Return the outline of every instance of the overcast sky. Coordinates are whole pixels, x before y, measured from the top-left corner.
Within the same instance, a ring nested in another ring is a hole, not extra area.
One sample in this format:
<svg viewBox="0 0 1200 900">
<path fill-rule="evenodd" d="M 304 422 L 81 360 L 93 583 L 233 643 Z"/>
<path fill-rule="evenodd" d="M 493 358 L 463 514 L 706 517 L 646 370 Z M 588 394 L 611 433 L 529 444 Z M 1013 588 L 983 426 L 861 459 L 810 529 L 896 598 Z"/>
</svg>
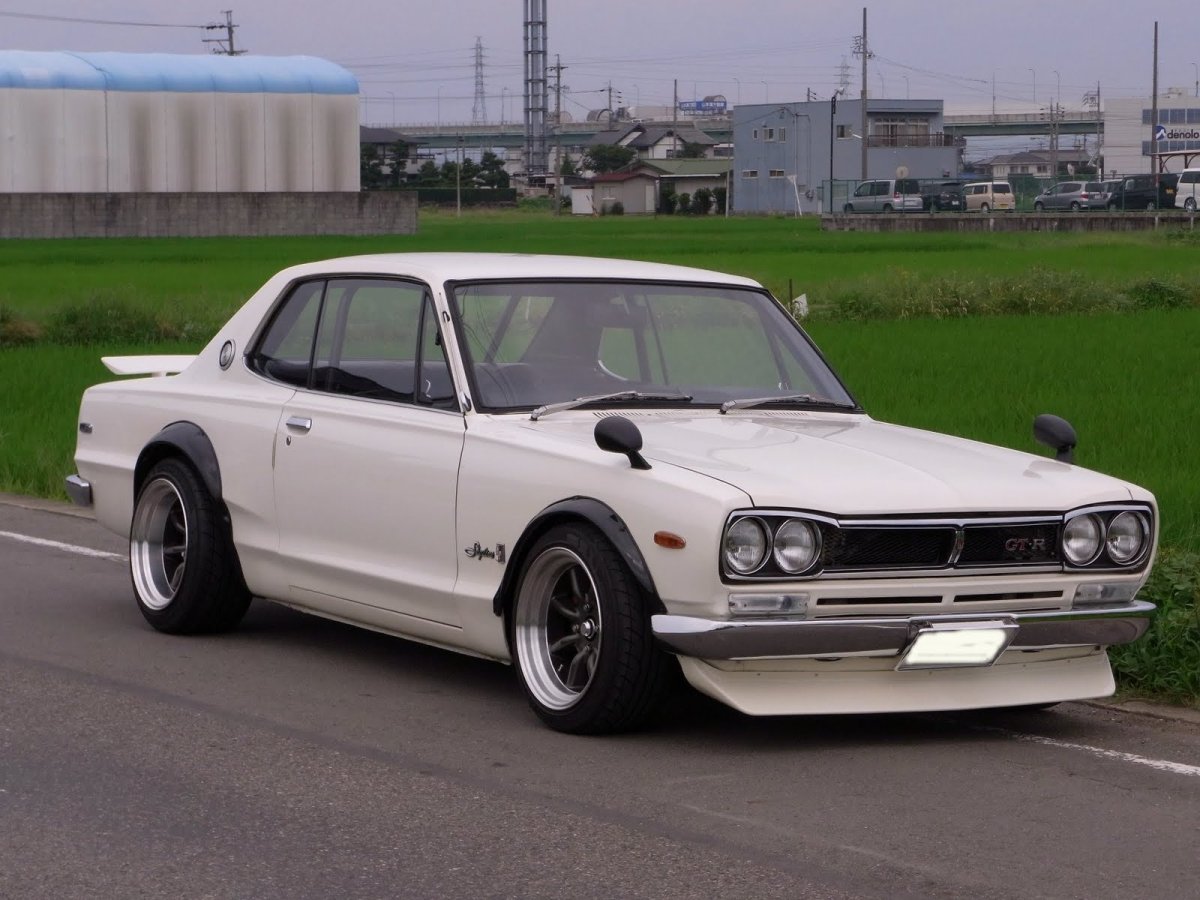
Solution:
<svg viewBox="0 0 1200 900">
<path fill-rule="evenodd" d="M 236 43 L 253 53 L 317 55 L 340 63 L 359 76 L 363 121 L 402 123 L 470 122 L 474 97 L 474 45 L 479 37 L 484 47 L 486 108 L 490 121 L 521 119 L 524 2 L 518 0 L 231 0 L 209 3 L 185 0 L 0 0 L 0 46 L 11 49 L 199 53 L 210 49 L 201 39 L 219 35 L 193 27 L 142 27 L 20 18 L 12 13 L 175 25 L 201 25 L 222 19 L 220 7 L 235 1 Z M 889 0 L 868 6 L 869 90 L 872 96 L 942 98 L 949 112 L 989 112 L 1015 110 L 1048 104 L 1056 94 L 1065 108 L 1080 109 L 1084 93 L 1099 86 L 1104 97 L 1150 96 L 1154 20 L 1160 21 L 1160 89 L 1176 86 L 1193 94 L 1200 67 L 1196 5 L 1186 0 L 1092 0 L 1087 4 L 1050 0 Z M 609 84 L 625 105 L 670 105 L 675 78 L 681 100 L 722 93 L 731 104 L 804 100 L 808 88 L 825 98 L 839 87 L 843 62 L 851 96 L 858 96 L 862 71 L 852 46 L 862 24 L 862 4 L 821 0 L 612 0 L 588 3 L 547 0 L 549 56 L 562 55 L 565 111 L 577 120 L 606 105 Z"/>
</svg>

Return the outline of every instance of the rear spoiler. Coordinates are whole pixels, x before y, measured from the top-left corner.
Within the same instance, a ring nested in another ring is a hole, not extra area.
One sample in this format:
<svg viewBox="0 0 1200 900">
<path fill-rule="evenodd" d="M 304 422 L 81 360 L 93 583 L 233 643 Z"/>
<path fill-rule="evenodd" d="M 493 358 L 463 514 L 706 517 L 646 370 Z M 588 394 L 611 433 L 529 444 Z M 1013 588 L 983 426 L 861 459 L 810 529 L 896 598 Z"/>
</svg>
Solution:
<svg viewBox="0 0 1200 900">
<path fill-rule="evenodd" d="M 119 375 L 141 375 L 162 376 L 176 374 L 187 368 L 195 359 L 196 355 L 144 355 L 140 356 L 118 356 L 102 357 L 101 361 L 110 372 Z"/>
</svg>

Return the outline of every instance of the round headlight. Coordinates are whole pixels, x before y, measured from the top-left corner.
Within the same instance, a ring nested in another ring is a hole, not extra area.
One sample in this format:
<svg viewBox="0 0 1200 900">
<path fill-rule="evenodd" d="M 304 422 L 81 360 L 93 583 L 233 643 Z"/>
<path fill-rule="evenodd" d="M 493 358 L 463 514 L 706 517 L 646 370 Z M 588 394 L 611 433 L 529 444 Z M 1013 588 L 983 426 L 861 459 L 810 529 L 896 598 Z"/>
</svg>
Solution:
<svg viewBox="0 0 1200 900">
<path fill-rule="evenodd" d="M 728 569 L 738 574 L 750 574 L 761 566 L 768 552 L 768 539 L 766 527 L 760 519 L 750 517 L 740 519 L 731 526 L 726 533 L 723 551 L 724 560 Z"/>
<path fill-rule="evenodd" d="M 1147 531 L 1143 518 L 1134 512 L 1126 511 L 1116 516 L 1109 522 L 1105 543 L 1108 556 L 1117 565 L 1126 565 L 1139 557 L 1145 546 Z"/>
<path fill-rule="evenodd" d="M 1062 547 L 1066 559 L 1072 564 L 1078 566 L 1088 565 L 1096 559 L 1101 549 L 1103 528 L 1100 518 L 1092 513 L 1075 517 L 1066 522 L 1063 534 Z"/>
<path fill-rule="evenodd" d="M 821 544 L 820 535 L 813 523 L 801 520 L 790 519 L 781 524 L 775 534 L 773 548 L 773 559 L 780 569 L 789 574 L 800 574 L 811 568 L 819 556 Z"/>
</svg>

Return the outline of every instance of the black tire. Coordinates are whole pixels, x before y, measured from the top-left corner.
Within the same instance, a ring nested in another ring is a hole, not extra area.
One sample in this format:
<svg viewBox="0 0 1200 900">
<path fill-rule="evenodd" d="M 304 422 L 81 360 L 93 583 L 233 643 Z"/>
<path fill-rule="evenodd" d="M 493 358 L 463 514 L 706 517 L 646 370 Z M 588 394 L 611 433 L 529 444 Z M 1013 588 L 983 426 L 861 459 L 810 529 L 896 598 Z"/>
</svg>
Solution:
<svg viewBox="0 0 1200 900">
<path fill-rule="evenodd" d="M 1045 208 L 1043 203 L 1039 202 L 1035 202 L 1034 207 L 1035 212 L 1043 212 Z"/>
<path fill-rule="evenodd" d="M 851 214 L 855 211 L 851 203 L 846 203 L 843 207 L 843 214 Z"/>
<path fill-rule="evenodd" d="M 890 204 L 886 204 L 882 207 L 882 211 L 884 214 L 893 212 L 893 206 Z"/>
<path fill-rule="evenodd" d="M 990 214 L 991 208 L 989 204 L 985 202 L 981 204 L 980 210 L 982 214 Z"/>
<path fill-rule="evenodd" d="M 1070 205 L 1070 211 L 1075 212 L 1079 212 L 1081 207 L 1078 201 L 1072 201 Z"/>
<path fill-rule="evenodd" d="M 1155 201 L 1151 200 L 1147 202 L 1145 209 L 1148 211 L 1152 211 L 1156 210 L 1157 206 Z"/>
<path fill-rule="evenodd" d="M 1107 204 L 1106 209 L 1109 212 L 1113 212 L 1117 210 L 1117 205 L 1114 201 Z"/>
<path fill-rule="evenodd" d="M 139 490 L 130 527 L 130 568 L 136 602 L 145 619 L 157 630 L 175 635 L 224 631 L 236 626 L 243 616 L 252 598 L 243 579 L 228 525 L 221 508 L 192 467 L 180 458 L 166 458 L 151 469 Z"/>
<path fill-rule="evenodd" d="M 1193 213 L 1196 212 L 1197 206 L 1197 199 L 1189 197 L 1184 204 L 1184 210 L 1189 213 Z"/>
<path fill-rule="evenodd" d="M 509 618 L 510 636 L 519 680 L 533 710 L 543 722 L 558 731 L 577 734 L 601 734 L 631 730 L 645 723 L 655 712 L 669 684 L 669 656 L 658 647 L 652 634 L 647 598 L 619 554 L 596 528 L 582 522 L 554 527 L 535 542 L 525 560 Z"/>
</svg>

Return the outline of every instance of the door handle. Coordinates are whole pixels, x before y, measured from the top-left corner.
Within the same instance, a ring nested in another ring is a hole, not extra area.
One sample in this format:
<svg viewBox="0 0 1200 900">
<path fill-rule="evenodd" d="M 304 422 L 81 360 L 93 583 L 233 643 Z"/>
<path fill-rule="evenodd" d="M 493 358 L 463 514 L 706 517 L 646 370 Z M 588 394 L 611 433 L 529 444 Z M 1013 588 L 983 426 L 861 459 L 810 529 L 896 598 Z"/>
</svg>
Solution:
<svg viewBox="0 0 1200 900">
<path fill-rule="evenodd" d="M 308 432 L 312 426 L 312 418 L 293 416 L 287 419 L 285 425 L 290 429 L 303 432 Z"/>
</svg>

